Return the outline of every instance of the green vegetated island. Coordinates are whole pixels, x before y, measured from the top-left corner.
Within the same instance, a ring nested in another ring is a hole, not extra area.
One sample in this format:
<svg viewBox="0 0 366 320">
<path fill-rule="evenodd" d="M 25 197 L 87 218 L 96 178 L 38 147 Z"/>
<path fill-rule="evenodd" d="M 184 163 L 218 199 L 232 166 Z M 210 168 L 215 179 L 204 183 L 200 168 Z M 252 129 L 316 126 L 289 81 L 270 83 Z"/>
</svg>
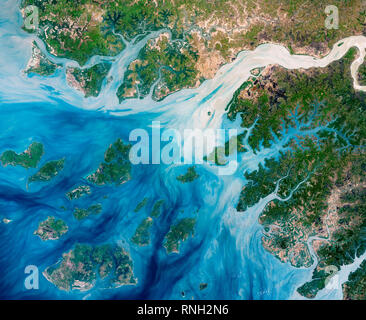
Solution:
<svg viewBox="0 0 366 320">
<path fill-rule="evenodd" d="M 60 219 L 56 219 L 56 218 L 52 216 L 50 217 L 49 217 L 44 221 L 40 223 L 38 228 L 34 233 L 34 234 L 39 236 L 42 240 L 57 240 L 68 231 L 68 227 L 64 221 Z"/>
<path fill-rule="evenodd" d="M 133 273 L 133 263 L 128 252 L 124 249 L 116 245 L 107 244 L 96 246 L 81 244 L 77 244 L 73 249 L 68 252 L 63 254 L 61 262 L 47 268 L 43 273 L 46 279 L 62 290 L 68 291 L 73 290 L 87 291 L 94 287 L 94 286 L 99 277 L 101 281 L 105 281 L 109 288 L 114 288 L 126 285 L 135 285 L 137 281 Z"/>
<path fill-rule="evenodd" d="M 148 217 L 142 221 L 137 228 L 135 232 L 135 233 L 131 239 L 132 242 L 140 246 L 146 246 L 150 244 L 150 230 L 153 224 L 153 219 L 152 217 Z"/>
<path fill-rule="evenodd" d="M 117 93 L 119 100 L 135 97 L 144 97 L 152 90 L 154 99 L 159 100 L 171 93 L 186 87 L 196 87 L 206 79 L 212 78 L 220 66 L 233 60 L 240 51 L 256 48 L 260 44 L 269 42 L 282 44 L 295 54 L 325 55 L 334 43 L 347 36 L 364 34 L 365 8 L 362 0 L 356 0 L 349 2 L 338 0 L 332 2 L 339 10 L 341 16 L 340 27 L 336 29 L 326 29 L 324 22 L 326 18 L 324 2 L 319 0 L 306 2 L 277 0 L 271 1 L 260 0 L 255 2 L 248 0 L 239 2 L 227 0 L 217 1 L 196 0 L 158 1 L 140 0 L 115 0 L 100 2 L 93 0 L 70 1 L 66 0 L 23 0 L 20 5 L 24 17 L 26 16 L 24 8 L 32 4 L 39 8 L 39 30 L 34 30 L 44 42 L 49 52 L 54 56 L 70 58 L 78 62 L 81 67 L 67 70 L 68 82 L 87 96 L 98 95 L 103 81 L 108 73 L 104 61 L 87 69 L 82 68 L 93 55 L 108 56 L 115 56 L 126 48 L 121 36 L 128 41 L 139 39 L 150 31 L 162 31 L 157 38 L 148 41 L 128 67 Z M 39 52 L 35 52 L 33 72 L 48 75 L 56 66 L 46 63 Z"/>
<path fill-rule="evenodd" d="M 142 208 L 146 206 L 149 200 L 149 198 L 145 197 L 141 202 L 137 204 L 136 208 L 134 210 L 135 213 L 140 212 L 138 211 L 142 210 Z"/>
<path fill-rule="evenodd" d="M 161 200 L 156 201 L 152 209 L 151 216 L 155 218 L 158 218 L 160 215 L 163 209 L 163 206 L 165 201 L 161 199 Z"/>
<path fill-rule="evenodd" d="M 161 214 L 163 207 L 165 201 L 161 199 L 155 202 L 153 206 L 149 217 L 145 218 L 137 227 L 133 236 L 130 240 L 135 244 L 141 246 L 146 246 L 150 244 L 150 231 L 153 224 L 154 219 L 158 219 Z M 149 198 L 144 198 L 137 206 L 134 211 L 135 213 L 141 210 L 143 206 L 147 204 Z"/>
<path fill-rule="evenodd" d="M 1 154 L 0 161 L 3 166 L 21 166 L 27 169 L 33 168 L 31 169 L 37 168 L 39 164 L 44 153 L 44 147 L 42 143 L 36 142 L 32 142 L 29 146 L 25 151 L 19 154 L 12 150 L 5 151 Z M 34 174 L 28 178 L 28 184 L 34 182 L 48 182 L 58 175 L 60 171 L 62 171 L 65 163 L 65 159 L 60 159 L 47 162 Z"/>
<path fill-rule="evenodd" d="M 75 208 L 74 212 L 73 213 L 74 217 L 78 220 L 82 220 L 90 216 L 91 215 L 96 215 L 101 213 L 102 211 L 102 205 L 98 203 L 96 204 L 94 204 L 87 208 Z"/>
<path fill-rule="evenodd" d="M 56 160 L 47 162 L 45 165 L 40 168 L 38 172 L 33 175 L 28 179 L 28 183 L 35 182 L 47 182 L 51 180 L 59 174 L 59 172 L 63 170 L 65 162 L 65 159 L 59 159 L 61 160 Z"/>
<path fill-rule="evenodd" d="M 84 196 L 89 195 L 91 194 L 91 190 L 90 186 L 85 185 L 82 185 L 78 186 L 72 190 L 66 193 L 66 195 L 67 199 L 72 200 L 79 199 Z"/>
<path fill-rule="evenodd" d="M 206 289 L 208 286 L 208 284 L 206 283 L 200 283 L 199 288 L 201 291 Z"/>
<path fill-rule="evenodd" d="M 181 242 L 184 242 L 189 237 L 194 235 L 194 228 L 196 223 L 196 219 L 192 218 L 184 218 L 179 220 L 171 226 L 169 232 L 165 235 L 164 246 L 167 253 L 179 253 L 180 246 Z M 158 218 L 160 214 L 158 215 L 154 214 L 154 208 L 160 207 L 161 202 L 157 201 L 152 211 L 151 216 L 147 217 L 140 223 L 135 232 L 131 240 L 134 244 L 141 246 L 146 246 L 150 244 L 150 231 L 153 225 L 154 220 Z"/>
<path fill-rule="evenodd" d="M 188 183 L 192 182 L 198 178 L 199 176 L 196 171 L 195 166 L 193 166 L 188 168 L 186 173 L 181 175 L 177 177 L 177 180 L 183 183 Z"/>
<path fill-rule="evenodd" d="M 194 235 L 194 229 L 196 222 L 196 218 L 184 218 L 179 220 L 176 224 L 172 225 L 170 229 L 165 238 L 164 248 L 166 248 L 167 253 L 179 253 L 180 246 L 181 242 L 185 241 L 189 237 Z"/>
<path fill-rule="evenodd" d="M 165 248 L 167 253 L 173 253 L 171 252 L 179 253 L 180 243 L 188 239 L 188 237 L 194 235 L 194 229 L 196 222 L 196 218 L 183 218 L 174 223 L 166 235 L 163 245 Z M 134 234 L 131 239 L 132 243 L 133 243 L 139 246 L 149 246 L 151 239 L 151 229 L 154 225 L 154 221 L 158 219 L 162 213 L 163 207 L 165 201 L 161 199 L 156 201 L 153 206 L 150 214 L 147 218 L 143 219 L 136 229 Z M 137 208 L 143 204 L 145 206 L 148 200 L 145 198 L 138 204 Z"/>
<path fill-rule="evenodd" d="M 271 66 L 266 69 L 253 85 L 240 88 L 230 104 L 228 116 L 233 119 L 240 115 L 244 127 L 248 128 L 254 125 L 247 142 L 254 152 L 260 152 L 262 146 L 270 147 L 273 141 L 283 138 L 287 134 L 290 127 L 297 128 L 302 126 L 299 134 L 291 138 L 283 147 L 279 159 L 266 159 L 256 171 L 244 173 L 248 182 L 241 192 L 237 210 L 243 211 L 254 205 L 262 198 L 274 192 L 278 182 L 279 188 L 277 193 L 283 200 L 292 195 L 287 201 L 273 200 L 266 207 L 260 217 L 260 223 L 265 227 L 262 241 L 265 248 L 282 261 L 297 267 L 310 267 L 313 262 L 307 243 L 311 236 L 318 236 L 311 243 L 318 258 L 318 263 L 313 274 L 313 279 L 298 288 L 299 294 L 313 299 L 319 291 L 324 288 L 331 269 L 339 270 L 341 266 L 352 263 L 354 258 L 366 251 L 366 241 L 364 235 L 366 224 L 366 180 L 365 176 L 366 162 L 365 144 L 366 140 L 366 93 L 354 90 L 349 67 L 357 55 L 357 49 L 351 49 L 341 60 L 334 62 L 325 68 L 291 71 L 278 66 Z M 345 299 L 350 299 L 364 297 L 366 292 L 365 271 L 360 267 L 343 286 Z M 308 135 L 300 136 L 307 131 Z"/>
<path fill-rule="evenodd" d="M 114 184 L 120 185 L 130 180 L 131 178 L 131 171 L 132 167 L 129 158 L 129 153 L 131 146 L 130 144 L 126 144 L 119 138 L 115 143 L 111 144 L 105 153 L 104 160 L 96 171 L 87 177 L 88 181 L 97 185 Z"/>
<path fill-rule="evenodd" d="M 9 165 L 14 166 L 21 166 L 27 169 L 30 168 L 36 168 L 42 157 L 44 153 L 44 148 L 42 144 L 37 142 L 33 142 L 25 151 L 19 154 L 11 150 L 8 150 L 2 153 L 0 160 L 2 165 L 5 166 Z"/>
</svg>

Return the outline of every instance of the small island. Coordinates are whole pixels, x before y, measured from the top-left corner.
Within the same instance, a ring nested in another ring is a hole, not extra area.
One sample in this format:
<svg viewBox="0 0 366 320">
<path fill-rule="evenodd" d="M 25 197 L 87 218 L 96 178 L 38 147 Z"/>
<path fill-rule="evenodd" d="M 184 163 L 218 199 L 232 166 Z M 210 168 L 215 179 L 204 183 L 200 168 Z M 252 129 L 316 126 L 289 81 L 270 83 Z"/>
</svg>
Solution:
<svg viewBox="0 0 366 320">
<path fill-rule="evenodd" d="M 100 204 L 94 204 L 89 207 L 90 208 L 85 209 L 75 208 L 73 215 L 78 220 L 82 220 L 86 218 L 91 215 L 96 215 L 102 212 L 102 205 Z"/>
<path fill-rule="evenodd" d="M 208 284 L 206 283 L 200 283 L 199 287 L 200 291 L 205 290 L 208 286 Z"/>
<path fill-rule="evenodd" d="M 129 160 L 129 152 L 132 145 L 124 144 L 122 140 L 118 139 L 115 143 L 111 144 L 105 153 L 104 160 L 96 171 L 87 177 L 87 180 L 92 183 L 97 185 L 114 184 L 120 185 L 130 180 L 131 178 L 131 163 Z"/>
<path fill-rule="evenodd" d="M 85 185 L 81 185 L 70 191 L 66 194 L 66 196 L 69 200 L 73 200 L 78 199 L 86 195 L 92 194 L 91 193 L 91 189 L 89 186 Z"/>
<path fill-rule="evenodd" d="M 58 175 L 60 171 L 62 171 L 64 167 L 65 159 L 61 159 L 59 160 L 51 161 L 47 162 L 44 166 L 40 168 L 38 172 L 30 177 L 29 176 L 28 183 L 37 182 L 47 182 L 51 180 L 56 176 Z"/>
<path fill-rule="evenodd" d="M 98 274 L 102 280 L 108 278 L 109 287 L 114 288 L 126 285 L 135 285 L 138 281 L 134 278 L 133 269 L 133 263 L 128 252 L 121 247 L 116 245 L 106 244 L 94 247 L 90 245 L 82 244 L 77 244 L 75 248 L 63 254 L 62 261 L 53 266 L 48 267 L 43 273 L 46 279 L 61 290 L 67 291 L 74 290 L 87 291 L 94 287 Z"/>
<path fill-rule="evenodd" d="M 196 173 L 195 168 L 195 166 L 192 166 L 188 168 L 186 174 L 181 175 L 176 178 L 176 179 L 182 183 L 188 183 L 193 181 L 197 179 L 200 176 Z"/>
<path fill-rule="evenodd" d="M 135 213 L 139 212 L 143 207 L 145 207 L 149 199 L 149 198 L 146 197 L 139 203 L 138 204 L 134 210 Z"/>
<path fill-rule="evenodd" d="M 164 200 L 160 199 L 155 202 L 151 212 L 151 217 L 147 217 L 147 218 L 143 220 L 137 228 L 134 235 L 131 239 L 132 242 L 137 245 L 142 246 L 146 246 L 150 244 L 150 230 L 153 224 L 153 220 L 159 217 L 161 214 L 164 202 L 166 202 Z M 136 207 L 135 211 L 135 212 L 139 211 L 142 207 L 146 205 L 148 198 L 146 198 Z"/>
<path fill-rule="evenodd" d="M 175 253 L 179 253 L 179 251 L 180 243 L 186 240 L 189 236 L 193 236 L 194 234 L 194 228 L 196 223 L 196 219 L 192 218 L 184 218 L 180 220 L 175 224 L 176 225 L 171 226 L 170 230 L 166 236 L 165 238 L 165 242 L 164 247 L 165 247 L 168 254 L 173 252 Z"/>
<path fill-rule="evenodd" d="M 163 208 L 163 205 L 165 201 L 163 200 L 160 200 L 156 201 L 153 207 L 151 214 L 152 217 L 156 218 L 160 216 L 162 208 Z"/>
<path fill-rule="evenodd" d="M 137 245 L 141 246 L 145 246 L 149 245 L 150 241 L 150 228 L 151 228 L 153 224 L 153 220 L 151 217 L 147 217 L 149 218 L 144 219 L 141 223 L 137 228 L 134 235 L 131 239 L 132 242 Z"/>
<path fill-rule="evenodd" d="M 34 233 L 34 234 L 39 236 L 42 240 L 46 241 L 47 240 L 57 240 L 68 231 L 68 227 L 64 221 L 51 216 L 51 217 L 46 218 L 48 219 L 40 223 L 38 228 Z"/>
<path fill-rule="evenodd" d="M 11 150 L 7 150 L 1 155 L 0 160 L 3 166 L 11 165 L 12 166 L 21 166 L 27 169 L 30 168 L 36 168 L 44 153 L 44 149 L 43 144 L 37 142 L 33 142 L 23 153 L 19 154 Z"/>
</svg>

